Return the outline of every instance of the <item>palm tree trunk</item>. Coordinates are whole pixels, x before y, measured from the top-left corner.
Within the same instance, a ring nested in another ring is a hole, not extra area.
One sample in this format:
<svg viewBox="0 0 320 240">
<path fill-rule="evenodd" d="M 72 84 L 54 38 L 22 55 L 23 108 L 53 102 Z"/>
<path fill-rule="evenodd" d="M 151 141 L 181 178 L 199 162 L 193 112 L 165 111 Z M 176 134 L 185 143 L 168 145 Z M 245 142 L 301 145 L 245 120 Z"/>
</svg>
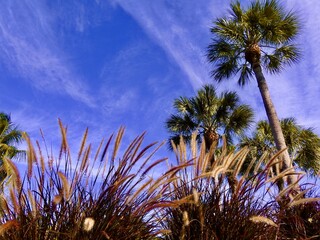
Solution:
<svg viewBox="0 0 320 240">
<path fill-rule="evenodd" d="M 287 148 L 284 137 L 281 127 L 275 108 L 271 99 L 270 93 L 264 76 L 262 70 L 260 63 L 254 63 L 253 66 L 253 70 L 255 74 L 258 85 L 263 101 L 266 112 L 272 132 L 276 146 L 278 151 L 285 149 L 282 155 L 282 159 L 283 161 L 281 171 L 292 167 L 292 162 L 288 153 Z M 297 179 L 296 175 L 289 175 L 288 180 L 288 184 L 295 182 Z"/>
<path fill-rule="evenodd" d="M 219 139 L 219 135 L 215 130 L 211 129 L 207 129 L 204 133 L 204 138 L 207 150 L 208 150 L 212 147 L 215 147 L 216 148 L 218 144 Z M 213 145 L 215 146 L 212 146 Z"/>
</svg>

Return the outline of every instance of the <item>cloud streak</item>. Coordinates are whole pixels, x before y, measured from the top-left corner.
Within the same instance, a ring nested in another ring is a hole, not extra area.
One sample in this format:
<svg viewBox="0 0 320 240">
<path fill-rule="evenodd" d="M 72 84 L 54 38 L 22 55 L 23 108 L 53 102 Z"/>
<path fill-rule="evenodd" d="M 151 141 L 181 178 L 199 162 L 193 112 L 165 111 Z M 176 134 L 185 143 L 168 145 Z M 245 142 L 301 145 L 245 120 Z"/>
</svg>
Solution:
<svg viewBox="0 0 320 240">
<path fill-rule="evenodd" d="M 210 41 L 210 37 L 209 29 L 214 19 L 228 13 L 229 2 L 215 0 L 207 1 L 188 1 L 188 4 L 182 1 L 175 1 L 173 2 L 140 0 L 142 1 L 115 0 L 114 2 L 120 6 L 134 18 L 151 38 L 155 40 L 184 72 L 187 76 L 194 89 L 199 88 L 204 82 L 212 82 L 209 75 L 210 67 L 206 62 L 205 53 L 205 49 Z M 317 24 L 320 20 L 320 5 L 317 0 L 308 1 L 307 3 L 296 0 L 286 3 L 288 9 L 292 8 L 301 16 L 303 24 L 302 34 L 297 41 L 301 46 L 304 56 L 296 66 L 287 69 L 279 75 L 271 76 L 267 76 L 272 96 L 277 108 L 280 118 L 287 117 L 296 117 L 303 125 L 310 126 L 312 123 L 320 133 L 320 121 L 315 119 L 320 119 L 320 110 L 318 102 L 314 100 L 319 98 L 320 86 L 319 82 L 320 70 L 319 58 L 320 50 L 320 30 Z M 237 88 L 234 80 L 222 85 L 222 89 L 238 89 L 242 99 L 252 105 L 258 114 L 257 119 L 266 118 L 264 111 L 261 107 L 262 104 L 256 84 L 254 81 L 243 89 Z"/>
<path fill-rule="evenodd" d="M 60 46 L 54 30 L 55 18 L 51 13 L 47 7 L 40 2 L 30 1 L 7 1 L 2 4 L 0 11 L 0 33 L 1 39 L 0 50 L 1 60 L 12 72 L 25 79 L 31 84 L 39 90 L 55 92 L 66 94 L 76 100 L 84 103 L 90 107 L 95 107 L 95 102 L 88 92 L 88 87 L 72 68 L 72 64 L 68 60 L 68 56 L 64 54 Z"/>
<path fill-rule="evenodd" d="M 206 62 L 204 47 L 209 39 L 209 24 L 212 16 L 218 8 L 213 6 L 202 0 L 186 4 L 182 1 L 167 2 L 163 1 L 151 2 L 146 0 L 138 1 L 117 0 L 116 3 L 120 6 L 134 18 L 152 39 L 156 41 L 183 71 L 194 88 L 195 89 L 199 88 L 205 82 L 209 81 L 209 73 L 208 66 Z"/>
</svg>

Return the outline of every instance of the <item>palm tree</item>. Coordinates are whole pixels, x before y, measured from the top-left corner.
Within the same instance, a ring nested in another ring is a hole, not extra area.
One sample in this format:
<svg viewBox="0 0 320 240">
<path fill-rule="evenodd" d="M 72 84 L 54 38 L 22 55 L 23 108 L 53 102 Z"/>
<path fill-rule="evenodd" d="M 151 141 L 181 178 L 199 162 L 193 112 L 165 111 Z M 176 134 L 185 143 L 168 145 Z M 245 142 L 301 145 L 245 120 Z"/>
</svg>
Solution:
<svg viewBox="0 0 320 240">
<path fill-rule="evenodd" d="M 298 166 L 302 169 L 315 175 L 320 171 L 320 139 L 318 135 L 314 133 L 312 128 L 304 128 L 298 124 L 294 118 L 285 118 L 280 121 L 284 136 L 288 147 L 288 151 L 291 158 L 294 164 Z M 255 130 L 251 137 L 243 137 L 240 142 L 241 142 L 240 146 L 249 146 L 253 149 L 252 154 L 249 158 L 260 158 L 263 153 L 267 152 L 269 156 L 274 155 L 276 151 L 276 147 L 273 140 L 271 128 L 267 121 L 259 121 Z"/>
<path fill-rule="evenodd" d="M 281 5 L 275 0 L 267 0 L 263 1 L 253 1 L 245 12 L 241 7 L 239 1 L 231 4 L 231 15 L 225 18 L 218 18 L 211 29 L 214 36 L 211 43 L 208 48 L 208 60 L 216 65 L 212 73 L 214 79 L 219 82 L 232 76 L 233 75 L 239 75 L 238 83 L 243 86 L 248 83 L 250 78 L 255 77 L 257 81 L 264 105 L 276 147 L 278 151 L 282 150 L 287 148 L 285 140 L 277 114 L 271 98 L 266 80 L 262 71 L 262 67 L 272 73 L 278 73 L 286 64 L 289 65 L 297 61 L 299 57 L 299 51 L 296 46 L 292 43 L 298 32 L 299 27 L 296 16 L 291 12 L 286 13 Z M 287 169 L 292 167 L 292 163 L 287 150 L 285 150 L 282 155 L 283 163 L 283 169 Z M 292 175 L 288 178 L 289 183 L 296 180 L 296 176 Z"/>
<path fill-rule="evenodd" d="M 21 143 L 22 139 L 23 132 L 17 129 L 17 127 L 11 122 L 11 118 L 10 115 L 1 112 L 0 115 L 0 169 L 0 182 L 5 178 L 7 174 L 4 168 L 3 169 L 4 160 L 3 162 L 4 157 L 12 158 L 15 157 L 23 157 L 25 152 L 25 151 L 17 149 L 16 145 L 20 143 Z"/>
<path fill-rule="evenodd" d="M 239 104 L 239 96 L 234 92 L 223 92 L 219 97 L 217 94 L 215 88 L 211 85 L 206 85 L 198 91 L 196 97 L 180 97 L 174 101 L 174 107 L 177 113 L 172 115 L 166 122 L 166 126 L 169 132 L 173 134 L 170 139 L 176 144 L 179 144 L 181 134 L 188 143 L 191 139 L 192 134 L 194 131 L 198 131 L 197 138 L 199 144 L 203 137 L 208 151 L 212 145 L 217 146 L 221 135 L 226 135 L 227 140 L 231 143 L 233 137 L 238 136 L 243 133 L 243 131 L 249 127 L 253 120 L 253 112 L 249 106 Z"/>
</svg>

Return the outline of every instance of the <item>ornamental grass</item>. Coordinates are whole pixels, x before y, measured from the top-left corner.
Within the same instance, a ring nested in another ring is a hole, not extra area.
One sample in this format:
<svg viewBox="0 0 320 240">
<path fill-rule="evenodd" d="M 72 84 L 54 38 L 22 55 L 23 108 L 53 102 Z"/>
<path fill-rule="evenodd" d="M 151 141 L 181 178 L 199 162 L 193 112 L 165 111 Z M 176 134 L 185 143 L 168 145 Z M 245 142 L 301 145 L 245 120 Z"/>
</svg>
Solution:
<svg viewBox="0 0 320 240">
<path fill-rule="evenodd" d="M 181 139 L 179 146 L 172 145 L 176 159 L 156 158 L 158 149 L 163 145 L 158 143 L 144 144 L 144 134 L 139 135 L 127 146 L 121 146 L 125 130 L 121 128 L 95 148 L 88 140 L 88 128 L 84 133 L 77 150 L 69 145 L 67 129 L 59 120 L 59 127 L 61 134 L 61 145 L 57 154 L 48 149 L 45 137 L 40 141 L 33 142 L 26 134 L 25 138 L 28 146 L 27 157 L 27 171 L 21 174 L 15 163 L 8 158 L 4 158 L 4 165 L 8 174 L 0 200 L 0 240 L 5 239 L 20 240 L 24 239 L 63 240 L 97 240 L 101 239 L 124 240 L 139 239 L 162 240 L 210 240 L 259 239 L 263 240 L 290 239 L 320 239 L 320 202 L 315 188 L 303 183 L 304 174 L 291 168 L 274 176 L 274 169 L 280 162 L 281 152 L 269 159 L 253 159 L 243 172 L 243 166 L 250 149 L 244 148 L 233 151 L 228 150 L 226 143 L 218 150 L 213 147 L 209 150 L 204 144 L 197 146 L 195 134 L 189 146 Z M 298 182 L 287 185 L 280 192 L 277 185 L 291 174 L 298 174 Z M 153 172 L 157 172 L 157 176 L 153 176 Z"/>
<path fill-rule="evenodd" d="M 0 239 L 9 239 L 13 240 L 24 239 L 56 240 L 81 239 L 117 239 L 121 240 L 138 239 L 154 239 L 159 230 L 153 211 L 157 208 L 166 204 L 162 199 L 161 193 L 164 189 L 162 185 L 150 191 L 150 186 L 157 184 L 157 179 L 150 178 L 149 174 L 156 166 L 161 164 L 165 159 L 150 162 L 154 154 L 159 147 L 156 143 L 143 146 L 144 133 L 134 139 L 129 146 L 120 153 L 120 146 L 124 132 L 124 128 L 120 128 L 117 134 L 110 136 L 106 141 L 102 141 L 94 152 L 92 144 L 87 142 L 88 136 L 88 129 L 84 134 L 75 159 L 72 158 L 71 150 L 67 138 L 67 130 L 60 121 L 61 145 L 59 153 L 55 156 L 48 150 L 44 139 L 44 147 L 38 142 L 34 143 L 25 135 L 28 146 L 27 171 L 22 177 L 13 162 L 9 159 L 5 160 L 10 170 L 10 181 L 0 200 Z"/>
<path fill-rule="evenodd" d="M 172 145 L 176 155 L 177 166 L 185 165 L 186 167 L 175 172 L 174 181 L 170 181 L 169 190 L 167 197 L 172 201 L 179 199 L 185 199 L 189 200 L 175 208 L 166 208 L 163 213 L 166 217 L 161 223 L 163 228 L 169 233 L 163 239 L 170 240 L 180 239 L 185 240 L 232 240 L 237 239 L 246 240 L 259 239 L 263 240 L 288 239 L 320 239 L 319 225 L 320 209 L 320 200 L 315 192 L 311 197 L 312 188 L 307 188 L 308 184 L 302 184 L 304 173 L 291 170 L 284 171 L 275 176 L 273 171 L 279 162 L 280 152 L 269 160 L 262 158 L 253 160 L 244 173 L 239 172 L 242 168 L 250 149 L 245 148 L 229 153 L 225 144 L 217 152 L 215 148 L 207 151 L 203 143 L 199 150 L 194 136 L 192 143 L 188 146 L 181 140 L 178 146 Z M 282 191 L 278 191 L 278 183 L 283 181 L 289 174 L 297 174 L 299 181 L 286 186 Z M 192 160 L 187 160 L 187 152 Z M 295 190 L 300 187 L 299 193 Z"/>
</svg>

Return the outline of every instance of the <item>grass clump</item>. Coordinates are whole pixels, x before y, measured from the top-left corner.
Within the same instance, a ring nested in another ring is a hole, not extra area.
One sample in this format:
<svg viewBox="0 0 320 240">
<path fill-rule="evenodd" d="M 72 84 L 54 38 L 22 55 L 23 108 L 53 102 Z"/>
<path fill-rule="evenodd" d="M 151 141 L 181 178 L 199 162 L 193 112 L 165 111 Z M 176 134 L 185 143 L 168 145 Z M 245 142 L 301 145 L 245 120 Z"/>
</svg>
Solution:
<svg viewBox="0 0 320 240">
<path fill-rule="evenodd" d="M 298 182 L 285 187 L 282 191 L 278 192 L 278 181 L 282 181 L 290 174 L 300 174 L 287 170 L 276 176 L 272 175 L 274 167 L 279 163 L 277 154 L 265 164 L 262 170 L 257 164 L 248 164 L 255 169 L 247 169 L 246 173 L 240 174 L 242 168 L 250 149 L 244 148 L 234 152 L 228 153 L 225 146 L 217 152 L 214 148 L 207 152 L 203 145 L 198 149 L 194 142 L 189 152 L 183 141 L 177 146 L 173 147 L 177 157 L 177 165 L 188 165 L 174 174 L 175 181 L 170 182 L 170 190 L 167 197 L 172 201 L 179 199 L 187 199 L 187 201 L 174 208 L 165 208 L 164 213 L 167 217 L 161 222 L 164 229 L 168 230 L 168 234 L 163 238 L 169 240 L 179 239 L 184 240 L 191 239 L 208 240 L 259 239 L 319 239 L 319 198 L 305 196 L 309 190 L 296 193 Z M 191 156 L 192 160 L 188 161 L 186 157 L 188 151 Z M 261 158 L 260 163 L 266 162 Z"/>
<path fill-rule="evenodd" d="M 159 144 L 151 144 L 142 148 L 144 134 L 138 136 L 124 151 L 122 156 L 118 156 L 120 145 L 124 132 L 123 128 L 104 142 L 102 141 L 94 154 L 92 145 L 87 143 L 88 130 L 85 131 L 76 160 L 72 159 L 67 139 L 67 130 L 59 121 L 62 138 L 58 159 L 47 151 L 43 152 L 38 141 L 35 146 L 26 135 L 28 146 L 28 169 L 25 175 L 21 178 L 18 170 L 10 159 L 5 159 L 12 168 L 11 180 L 7 191 L 0 197 L 0 239 L 39 239 L 50 240 L 65 239 L 153 239 L 159 229 L 156 221 L 151 210 L 156 209 L 162 202 L 161 195 L 162 185 L 150 192 L 149 187 L 158 181 L 148 177 L 149 172 L 166 159 L 161 159 L 151 163 L 151 159 L 158 148 Z"/>
<path fill-rule="evenodd" d="M 177 161 L 166 170 L 162 165 L 167 159 L 153 160 L 161 144 L 154 143 L 144 146 L 144 134 L 137 137 L 124 149 L 120 148 L 124 132 L 123 128 L 109 137 L 106 141 L 102 141 L 95 151 L 88 141 L 88 129 L 84 134 L 77 154 L 71 154 L 71 148 L 67 140 L 67 129 L 59 121 L 62 138 L 60 150 L 56 157 L 47 149 L 44 136 L 42 146 L 38 141 L 34 143 L 25 135 L 28 146 L 27 157 L 27 172 L 21 177 L 15 164 L 9 159 L 5 157 L 5 164 L 10 167 L 10 177 L 6 189 L 0 196 L 0 240 L 5 239 L 19 240 L 23 239 L 66 240 L 78 239 L 147 240 L 211 240 L 258 239 L 262 240 L 291 239 L 319 239 L 320 203 L 316 193 L 309 189 L 302 190 L 301 179 L 279 191 L 278 184 L 291 174 L 304 175 L 289 169 L 274 176 L 274 170 L 279 163 L 280 152 L 268 161 L 261 159 L 248 165 L 247 169 L 243 172 L 243 165 L 250 150 L 246 148 L 230 152 L 225 145 L 218 152 L 213 146 L 208 150 L 204 144 L 198 147 L 195 134 L 187 148 L 182 139 L 178 146 L 172 145 Z M 157 169 L 159 177 L 152 177 L 150 173 Z M 300 192 L 295 191 L 300 183 Z"/>
</svg>

